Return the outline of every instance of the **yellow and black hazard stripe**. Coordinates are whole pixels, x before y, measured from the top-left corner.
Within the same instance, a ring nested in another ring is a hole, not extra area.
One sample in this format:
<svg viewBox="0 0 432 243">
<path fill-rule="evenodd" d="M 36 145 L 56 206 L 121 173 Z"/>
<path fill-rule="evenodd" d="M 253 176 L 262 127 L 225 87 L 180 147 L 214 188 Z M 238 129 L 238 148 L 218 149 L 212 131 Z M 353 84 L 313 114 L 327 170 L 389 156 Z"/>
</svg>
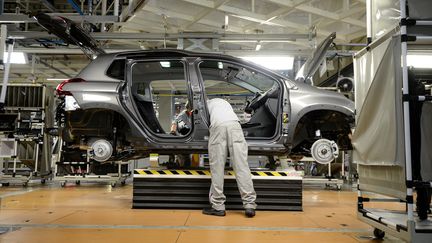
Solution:
<svg viewBox="0 0 432 243">
<path fill-rule="evenodd" d="M 139 169 L 135 169 L 134 172 L 135 175 L 193 175 L 211 175 L 210 171 L 204 170 L 155 170 Z"/>
<path fill-rule="evenodd" d="M 200 175 L 201 176 L 210 176 L 211 174 L 209 170 L 160 170 L 140 169 L 135 169 L 134 172 L 135 175 L 171 175 L 169 176 L 176 175 L 185 175 L 196 176 Z M 252 171 L 251 174 L 252 176 L 263 177 L 286 177 L 290 175 L 286 172 L 268 171 Z M 235 172 L 233 171 L 228 171 L 227 170 L 226 175 L 231 176 L 235 176 Z"/>
<path fill-rule="evenodd" d="M 255 176 L 264 177 L 268 177 L 285 176 L 283 177 L 289 176 L 289 174 L 285 172 L 269 171 L 251 171 L 251 175 Z M 229 175 L 235 176 L 235 172 L 233 171 L 229 171 L 228 174 Z"/>
</svg>

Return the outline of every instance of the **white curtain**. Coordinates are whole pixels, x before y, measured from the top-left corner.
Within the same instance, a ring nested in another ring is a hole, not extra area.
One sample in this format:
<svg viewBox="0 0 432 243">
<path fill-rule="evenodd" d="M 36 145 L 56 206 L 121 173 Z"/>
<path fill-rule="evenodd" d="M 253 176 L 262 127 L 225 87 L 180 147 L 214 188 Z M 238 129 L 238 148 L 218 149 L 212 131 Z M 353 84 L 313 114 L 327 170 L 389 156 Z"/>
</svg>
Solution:
<svg viewBox="0 0 432 243">
<path fill-rule="evenodd" d="M 404 166 L 404 149 L 402 99 L 402 88 L 400 54 L 400 40 L 396 36 L 385 41 L 375 48 L 363 55 L 354 59 L 356 112 L 356 126 L 353 136 L 352 141 L 354 148 L 354 162 L 361 164 L 374 165 L 395 165 Z"/>
</svg>

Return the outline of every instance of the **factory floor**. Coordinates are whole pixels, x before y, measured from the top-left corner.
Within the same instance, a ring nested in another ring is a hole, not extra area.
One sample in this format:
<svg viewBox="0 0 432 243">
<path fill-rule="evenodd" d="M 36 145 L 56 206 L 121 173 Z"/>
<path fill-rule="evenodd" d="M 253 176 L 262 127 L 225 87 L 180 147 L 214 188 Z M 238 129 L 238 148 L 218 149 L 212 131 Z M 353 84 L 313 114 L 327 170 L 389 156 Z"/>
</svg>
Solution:
<svg viewBox="0 0 432 243">
<path fill-rule="evenodd" d="M 358 220 L 356 214 L 357 194 L 349 187 L 340 191 L 321 188 L 305 188 L 303 194 L 303 212 L 288 212 L 258 211 L 255 218 L 246 218 L 242 211 L 227 211 L 226 217 L 219 217 L 203 215 L 200 210 L 153 210 L 131 209 L 132 193 L 132 185 L 113 188 L 107 185 L 83 184 L 79 186 L 71 185 L 62 188 L 57 184 L 24 188 L 20 187 L 0 187 L 1 208 L 0 213 L 0 242 L 14 243 L 19 242 L 45 243 L 92 242 L 155 242 L 159 243 L 210 242 L 224 243 L 235 242 L 269 242 L 273 243 L 282 242 L 382 242 L 373 238 L 372 227 Z M 383 242 L 399 242 L 401 241 L 386 235 Z"/>
</svg>

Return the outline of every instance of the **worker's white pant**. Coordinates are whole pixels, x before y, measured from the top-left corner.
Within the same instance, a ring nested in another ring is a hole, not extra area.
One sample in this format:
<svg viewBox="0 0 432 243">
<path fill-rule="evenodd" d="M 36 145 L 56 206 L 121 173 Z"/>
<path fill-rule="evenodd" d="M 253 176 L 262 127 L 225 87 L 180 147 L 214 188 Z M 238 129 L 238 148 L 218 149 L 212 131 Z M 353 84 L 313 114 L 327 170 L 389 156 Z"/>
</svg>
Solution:
<svg viewBox="0 0 432 243">
<path fill-rule="evenodd" d="M 256 194 L 254 189 L 250 171 L 247 160 L 248 152 L 248 147 L 244 137 L 242 129 L 238 121 L 233 121 L 231 122 L 226 122 L 219 126 L 210 128 L 210 133 L 208 149 L 212 183 L 209 196 L 210 203 L 213 208 L 217 210 L 225 210 L 225 205 L 224 205 L 226 198 L 223 192 L 224 182 L 224 169 L 227 157 L 228 150 L 230 155 L 231 161 L 235 174 L 238 187 L 243 203 L 243 208 L 256 208 L 255 199 L 256 201 Z"/>
</svg>

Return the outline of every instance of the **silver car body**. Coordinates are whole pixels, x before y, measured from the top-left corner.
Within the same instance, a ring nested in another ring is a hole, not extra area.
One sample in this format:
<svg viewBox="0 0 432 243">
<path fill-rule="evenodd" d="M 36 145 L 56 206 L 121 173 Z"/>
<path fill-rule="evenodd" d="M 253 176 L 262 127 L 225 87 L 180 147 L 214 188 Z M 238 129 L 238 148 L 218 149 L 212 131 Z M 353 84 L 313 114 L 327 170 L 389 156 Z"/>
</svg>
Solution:
<svg viewBox="0 0 432 243">
<path fill-rule="evenodd" d="M 203 96 L 204 91 L 200 88 L 198 71 L 190 67 L 190 79 L 194 100 L 194 106 L 198 120 L 195 124 L 194 132 L 189 136 L 174 139 L 153 136 L 145 128 L 136 113 L 128 87 L 128 69 L 135 60 L 143 60 L 147 58 L 159 58 L 163 59 L 172 57 L 179 58 L 192 67 L 203 58 L 218 59 L 239 64 L 269 75 L 278 81 L 283 93 L 281 102 L 283 107 L 278 117 L 283 117 L 277 124 L 279 132 L 277 136 L 266 139 L 247 139 L 249 146 L 250 154 L 290 154 L 305 138 L 299 136 L 299 125 L 305 123 L 304 118 L 310 115 L 307 120 L 326 119 L 322 112 L 332 113 L 331 117 L 338 116 L 338 129 L 343 127 L 345 137 L 349 132 L 349 123 L 353 122 L 354 108 L 353 102 L 336 92 L 321 90 L 305 83 L 292 81 L 267 69 L 240 59 L 224 55 L 198 53 L 175 50 L 158 50 L 154 51 L 140 51 L 100 55 L 78 74 L 76 78 L 86 80 L 82 82 L 70 82 L 63 85 L 62 90 L 71 93 L 81 110 L 99 109 L 113 111 L 117 113 L 127 121 L 131 132 L 126 136 L 133 151 L 127 158 L 147 156 L 150 152 L 165 153 L 173 153 L 186 150 L 190 152 L 205 153 L 207 149 L 208 125 L 208 119 L 205 112 L 206 108 Z M 125 59 L 125 79 L 117 79 L 107 75 L 107 70 L 114 60 Z M 321 112 L 319 117 L 310 116 L 315 112 Z"/>
</svg>

